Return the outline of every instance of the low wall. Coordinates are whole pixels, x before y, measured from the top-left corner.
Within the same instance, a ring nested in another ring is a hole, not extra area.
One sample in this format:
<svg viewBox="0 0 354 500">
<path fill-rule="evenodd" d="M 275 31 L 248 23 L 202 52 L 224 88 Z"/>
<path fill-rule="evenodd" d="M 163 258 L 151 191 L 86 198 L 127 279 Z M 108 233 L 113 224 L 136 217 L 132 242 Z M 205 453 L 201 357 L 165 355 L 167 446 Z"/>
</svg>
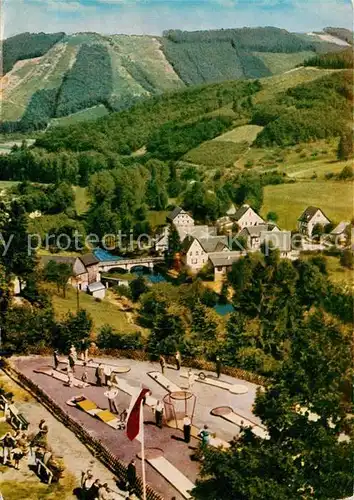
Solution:
<svg viewBox="0 0 354 500">
<path fill-rule="evenodd" d="M 2 360 L 1 367 L 12 379 L 27 390 L 46 408 L 61 422 L 78 437 L 83 444 L 88 448 L 93 455 L 97 458 L 122 481 L 126 481 L 127 469 L 126 465 L 109 451 L 105 447 L 100 440 L 93 438 L 88 432 L 57 404 L 54 401 L 50 396 L 27 377 L 16 369 L 9 361 Z M 150 485 L 146 486 L 146 494 L 147 500 L 163 500 L 163 497 L 154 491 Z M 137 477 L 136 489 L 138 495 L 142 498 L 143 487 L 141 478 Z"/>
</svg>

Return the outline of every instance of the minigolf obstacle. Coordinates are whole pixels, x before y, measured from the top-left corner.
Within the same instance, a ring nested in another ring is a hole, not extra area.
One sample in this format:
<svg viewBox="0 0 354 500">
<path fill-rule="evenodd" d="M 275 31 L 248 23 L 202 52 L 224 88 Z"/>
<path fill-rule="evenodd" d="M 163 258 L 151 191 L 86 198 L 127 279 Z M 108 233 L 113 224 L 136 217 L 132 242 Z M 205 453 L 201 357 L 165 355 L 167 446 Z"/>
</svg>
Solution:
<svg viewBox="0 0 354 500">
<path fill-rule="evenodd" d="M 233 394 L 245 394 L 248 392 L 248 388 L 244 385 L 238 384 L 231 384 L 227 382 L 212 378 L 205 375 L 203 371 L 199 373 L 195 375 L 197 375 L 195 379 L 196 382 L 204 383 L 204 384 L 218 388 L 226 390 Z M 188 376 L 185 372 L 180 375 L 183 378 L 188 378 Z"/>
<path fill-rule="evenodd" d="M 263 439 L 268 439 L 269 435 L 266 429 L 262 424 L 256 423 L 249 419 L 241 415 L 234 411 L 231 407 L 227 406 L 223 406 L 221 407 L 217 407 L 210 411 L 211 415 L 219 417 L 231 423 L 237 425 L 241 429 L 247 427 L 251 427 L 252 432 L 259 437 Z"/>
</svg>

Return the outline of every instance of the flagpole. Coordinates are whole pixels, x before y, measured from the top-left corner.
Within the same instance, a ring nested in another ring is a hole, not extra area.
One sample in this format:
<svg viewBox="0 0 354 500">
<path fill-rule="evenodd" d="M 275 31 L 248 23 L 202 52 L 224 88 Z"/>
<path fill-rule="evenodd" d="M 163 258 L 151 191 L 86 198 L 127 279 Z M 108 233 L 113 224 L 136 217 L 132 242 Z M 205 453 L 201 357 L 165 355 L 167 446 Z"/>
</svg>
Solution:
<svg viewBox="0 0 354 500">
<path fill-rule="evenodd" d="M 143 491 L 143 500 L 146 500 L 146 484 L 145 463 L 145 449 L 144 428 L 144 420 L 143 407 L 143 403 L 141 400 L 140 416 L 140 420 L 141 426 L 140 424 L 141 432 L 141 451 L 142 471 Z"/>
</svg>

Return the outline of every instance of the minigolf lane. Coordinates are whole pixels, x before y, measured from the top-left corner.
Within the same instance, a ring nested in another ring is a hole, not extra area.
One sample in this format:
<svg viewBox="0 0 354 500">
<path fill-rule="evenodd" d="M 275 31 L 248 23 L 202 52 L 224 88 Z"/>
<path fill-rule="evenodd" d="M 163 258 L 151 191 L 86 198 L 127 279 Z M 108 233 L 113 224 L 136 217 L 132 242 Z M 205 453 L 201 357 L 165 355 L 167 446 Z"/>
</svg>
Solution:
<svg viewBox="0 0 354 500">
<path fill-rule="evenodd" d="M 35 369 L 34 372 L 37 373 L 45 375 L 60 381 L 67 385 L 70 383 L 68 375 L 58 371 L 51 368 L 38 368 L 40 369 Z M 90 384 L 75 378 L 73 378 L 71 382 L 73 387 L 82 388 L 88 387 Z"/>
<path fill-rule="evenodd" d="M 98 362 L 93 359 L 90 359 L 86 362 L 82 360 L 78 359 L 76 360 L 75 361 L 75 365 L 80 366 L 85 366 L 88 368 L 98 368 L 100 365 L 103 369 L 106 366 L 110 368 L 111 368 L 112 372 L 124 374 L 122 373 L 127 373 L 132 369 L 128 366 L 124 367 L 109 363 L 105 362 L 104 363 Z M 59 358 L 59 362 L 62 364 L 67 364 L 69 359 L 65 358 L 61 358 L 63 357 Z"/>
<path fill-rule="evenodd" d="M 245 394 L 248 392 L 248 388 L 244 385 L 238 384 L 231 384 L 227 382 L 221 381 L 220 380 L 205 376 L 203 372 L 195 373 L 196 376 L 195 381 L 209 385 L 215 387 L 226 390 L 233 394 Z M 183 378 L 188 378 L 188 374 L 182 373 L 180 376 Z"/>
<path fill-rule="evenodd" d="M 145 458 L 148 463 L 186 499 L 190 499 L 191 497 L 190 492 L 195 486 L 185 475 L 163 456 L 163 450 L 156 448 L 147 448 L 145 451 Z M 137 457 L 141 458 L 140 453 Z"/>
<path fill-rule="evenodd" d="M 169 392 L 179 392 L 183 390 L 177 385 L 171 381 L 164 375 L 161 373 L 157 371 L 152 371 L 147 373 L 149 377 L 150 377 L 154 380 L 161 386 Z"/>
<path fill-rule="evenodd" d="M 214 416 L 220 417 L 231 423 L 236 425 L 240 428 L 247 427 L 251 427 L 253 433 L 259 437 L 263 439 L 268 439 L 269 435 L 264 426 L 256 423 L 241 415 L 234 411 L 231 407 L 227 406 L 223 406 L 212 409 L 210 413 Z"/>
</svg>

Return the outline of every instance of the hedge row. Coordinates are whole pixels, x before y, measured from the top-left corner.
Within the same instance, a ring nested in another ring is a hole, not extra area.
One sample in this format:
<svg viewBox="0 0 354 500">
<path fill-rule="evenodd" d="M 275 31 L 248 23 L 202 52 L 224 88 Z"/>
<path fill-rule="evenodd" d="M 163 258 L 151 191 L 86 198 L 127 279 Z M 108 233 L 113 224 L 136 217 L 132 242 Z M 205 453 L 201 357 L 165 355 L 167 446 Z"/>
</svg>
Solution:
<svg viewBox="0 0 354 500">
<path fill-rule="evenodd" d="M 54 402 L 50 396 L 27 377 L 16 369 L 9 361 L 2 360 L 1 368 L 12 378 L 27 390 L 62 423 L 78 437 L 91 452 L 97 458 L 122 481 L 127 482 L 127 466 L 121 461 L 104 446 L 101 441 L 92 437 L 86 430 L 58 405 Z M 161 496 L 153 490 L 151 486 L 147 484 L 146 491 L 147 500 L 164 500 Z M 137 476 L 136 489 L 139 497 L 142 498 L 143 487 L 141 478 Z"/>
</svg>

